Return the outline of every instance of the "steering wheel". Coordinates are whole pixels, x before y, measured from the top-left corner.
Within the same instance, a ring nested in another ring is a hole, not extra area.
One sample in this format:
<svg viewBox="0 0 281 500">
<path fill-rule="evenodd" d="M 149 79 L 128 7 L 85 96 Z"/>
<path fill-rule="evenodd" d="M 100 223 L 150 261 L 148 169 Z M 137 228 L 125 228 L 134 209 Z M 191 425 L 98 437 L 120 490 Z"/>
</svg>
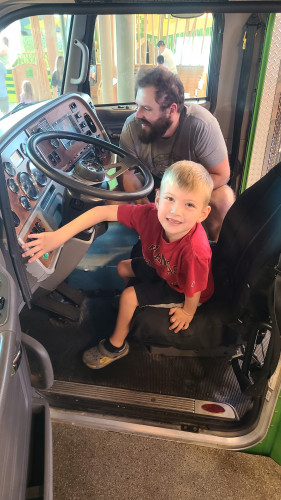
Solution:
<svg viewBox="0 0 281 500">
<path fill-rule="evenodd" d="M 57 131 L 36 133 L 29 138 L 26 144 L 26 154 L 32 163 L 47 176 L 68 189 L 90 197 L 120 201 L 133 201 L 145 197 L 152 191 L 154 183 L 150 170 L 134 157 L 121 148 L 109 142 L 90 136 L 74 132 Z M 79 141 L 102 148 L 118 155 L 118 162 L 103 166 L 98 161 L 85 166 L 80 164 L 76 172 L 74 166 L 74 176 L 58 170 L 51 166 L 40 156 L 36 150 L 36 146 L 44 140 L 65 139 Z M 144 185 L 136 191 L 130 192 L 126 192 L 110 191 L 97 186 L 105 181 L 114 179 L 128 170 L 137 168 L 144 175 Z M 117 169 L 115 173 L 110 175 L 108 172 L 112 168 Z"/>
</svg>

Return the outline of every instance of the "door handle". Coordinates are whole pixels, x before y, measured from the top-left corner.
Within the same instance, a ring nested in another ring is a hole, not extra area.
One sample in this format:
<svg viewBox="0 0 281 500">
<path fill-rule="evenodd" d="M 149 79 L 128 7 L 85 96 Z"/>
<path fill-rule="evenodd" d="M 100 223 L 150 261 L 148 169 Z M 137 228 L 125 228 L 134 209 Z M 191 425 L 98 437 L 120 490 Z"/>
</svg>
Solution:
<svg viewBox="0 0 281 500">
<path fill-rule="evenodd" d="M 74 43 L 81 51 L 82 53 L 81 69 L 80 74 L 77 78 L 71 78 L 70 83 L 73 84 L 77 84 L 84 83 L 86 79 L 88 71 L 89 54 L 89 50 L 86 44 L 82 42 L 75 38 Z"/>
<path fill-rule="evenodd" d="M 21 362 L 22 356 L 22 348 L 20 343 L 19 348 L 19 349 L 16 355 L 13 360 L 11 373 L 12 377 L 17 371 Z"/>
</svg>

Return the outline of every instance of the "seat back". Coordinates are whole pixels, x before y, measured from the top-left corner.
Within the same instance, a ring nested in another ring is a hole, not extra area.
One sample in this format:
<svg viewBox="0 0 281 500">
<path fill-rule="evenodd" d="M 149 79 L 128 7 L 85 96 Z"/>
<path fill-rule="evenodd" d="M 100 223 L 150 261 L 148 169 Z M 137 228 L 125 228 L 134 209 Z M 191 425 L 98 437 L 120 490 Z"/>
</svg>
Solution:
<svg viewBox="0 0 281 500">
<path fill-rule="evenodd" d="M 274 267 L 277 263 L 281 248 L 281 162 L 261 179 L 239 196 L 225 217 L 218 242 L 214 252 L 213 269 L 216 287 L 218 293 L 228 294 L 232 304 L 233 312 L 239 316 L 258 309 L 260 314 L 264 313 L 265 304 L 263 299 L 274 277 Z"/>
</svg>

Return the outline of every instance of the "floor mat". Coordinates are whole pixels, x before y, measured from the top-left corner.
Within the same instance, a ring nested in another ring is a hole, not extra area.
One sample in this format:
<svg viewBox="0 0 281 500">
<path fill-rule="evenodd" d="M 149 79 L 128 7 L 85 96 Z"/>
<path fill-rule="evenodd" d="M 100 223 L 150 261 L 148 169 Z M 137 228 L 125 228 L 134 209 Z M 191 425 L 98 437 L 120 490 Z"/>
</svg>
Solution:
<svg viewBox="0 0 281 500">
<path fill-rule="evenodd" d="M 112 305 L 113 297 L 104 291 L 104 296 L 91 295 L 86 297 L 81 307 L 80 322 L 61 321 L 45 311 L 35 307 L 31 311 L 26 308 L 20 313 L 22 330 L 36 339 L 48 350 L 52 363 L 56 380 L 120 388 L 146 392 L 229 403 L 235 407 L 239 414 L 243 413 L 248 403 L 248 399 L 242 394 L 227 358 L 217 358 L 167 357 L 159 355 L 151 355 L 146 347 L 129 339 L 130 351 L 128 355 L 117 362 L 110 365 L 103 370 L 94 371 L 85 366 L 82 361 L 82 355 L 84 350 L 98 343 L 100 339 L 110 336 L 115 324 L 116 312 Z"/>
</svg>

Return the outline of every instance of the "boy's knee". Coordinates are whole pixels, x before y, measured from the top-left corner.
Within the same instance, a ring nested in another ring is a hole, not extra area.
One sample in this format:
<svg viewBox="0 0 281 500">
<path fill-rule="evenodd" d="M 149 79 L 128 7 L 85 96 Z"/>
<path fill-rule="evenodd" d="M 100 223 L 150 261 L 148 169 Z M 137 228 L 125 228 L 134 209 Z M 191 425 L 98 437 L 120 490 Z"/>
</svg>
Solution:
<svg viewBox="0 0 281 500">
<path fill-rule="evenodd" d="M 126 287 L 123 291 L 122 290 L 121 297 L 129 297 L 132 293 L 132 288 L 134 291 L 133 287 L 129 286 L 130 287 Z"/>
<path fill-rule="evenodd" d="M 120 302 L 126 302 L 132 304 L 137 305 L 137 298 L 135 290 L 133 286 L 129 286 L 122 291 L 120 299 Z"/>
<path fill-rule="evenodd" d="M 120 277 L 126 282 L 130 279 L 128 278 L 134 277 L 134 274 L 132 270 L 131 263 L 131 259 L 127 259 L 129 260 L 124 260 L 120 261 L 117 265 L 117 271 Z"/>
<path fill-rule="evenodd" d="M 117 265 L 117 269 L 118 275 L 122 278 L 126 276 L 126 270 L 125 261 L 119 261 Z"/>
</svg>

